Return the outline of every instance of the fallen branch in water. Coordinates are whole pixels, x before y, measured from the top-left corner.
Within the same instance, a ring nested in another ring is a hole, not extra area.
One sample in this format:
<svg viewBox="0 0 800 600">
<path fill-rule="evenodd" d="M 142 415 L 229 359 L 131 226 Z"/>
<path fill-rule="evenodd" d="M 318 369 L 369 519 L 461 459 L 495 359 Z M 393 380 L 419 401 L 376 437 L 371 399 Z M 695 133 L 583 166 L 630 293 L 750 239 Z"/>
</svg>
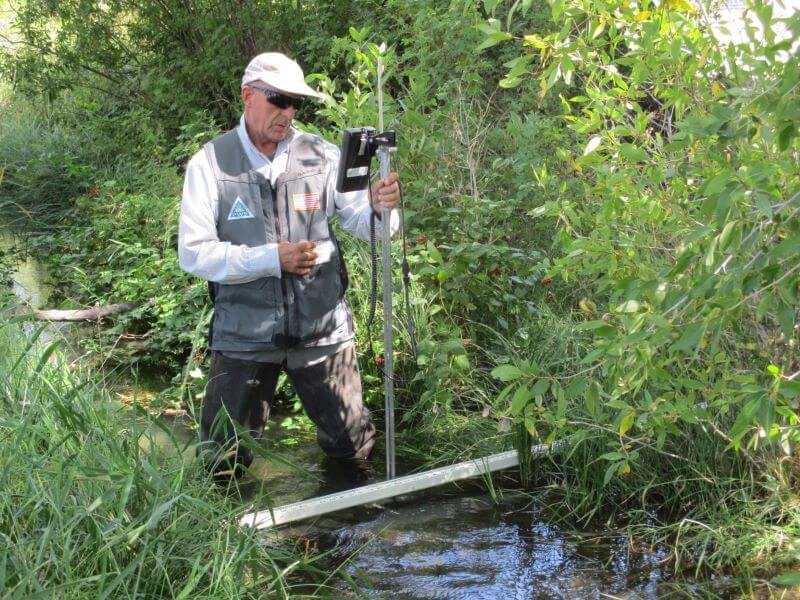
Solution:
<svg viewBox="0 0 800 600">
<path fill-rule="evenodd" d="M 104 306 L 96 306 L 86 309 L 64 310 L 36 310 L 26 314 L 32 315 L 35 320 L 50 321 L 96 321 L 111 315 L 127 312 L 137 307 L 138 303 L 130 301 L 117 304 L 112 304 Z"/>
</svg>

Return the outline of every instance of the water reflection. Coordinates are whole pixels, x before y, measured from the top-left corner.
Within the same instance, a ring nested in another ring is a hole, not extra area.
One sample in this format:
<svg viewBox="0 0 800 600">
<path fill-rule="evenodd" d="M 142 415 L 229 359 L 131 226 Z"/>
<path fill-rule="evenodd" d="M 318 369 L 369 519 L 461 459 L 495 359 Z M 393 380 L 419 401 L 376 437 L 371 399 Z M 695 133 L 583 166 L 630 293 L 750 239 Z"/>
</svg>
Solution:
<svg viewBox="0 0 800 600">
<path fill-rule="evenodd" d="M 329 533 L 335 537 L 333 546 L 343 553 L 356 553 L 350 560 L 349 573 L 382 597 L 417 598 L 599 598 L 606 594 L 651 598 L 660 597 L 661 585 L 667 577 L 658 563 L 664 556 L 663 550 L 635 556 L 628 554 L 623 540 L 565 531 L 541 521 L 524 494 L 507 492 L 499 505 L 487 495 L 455 495 L 451 492 L 429 493 L 412 503 L 396 505 L 374 515 L 361 514 L 361 520 Z M 584 541 L 590 541 L 589 548 L 584 547 Z"/>
<path fill-rule="evenodd" d="M 12 290 L 22 303 L 36 309 L 43 308 L 52 291 L 52 285 L 46 269 L 41 263 L 33 258 L 23 250 L 23 245 L 7 230 L 0 229 L 0 252 L 11 254 L 13 258 L 13 269 L 11 273 Z"/>
</svg>

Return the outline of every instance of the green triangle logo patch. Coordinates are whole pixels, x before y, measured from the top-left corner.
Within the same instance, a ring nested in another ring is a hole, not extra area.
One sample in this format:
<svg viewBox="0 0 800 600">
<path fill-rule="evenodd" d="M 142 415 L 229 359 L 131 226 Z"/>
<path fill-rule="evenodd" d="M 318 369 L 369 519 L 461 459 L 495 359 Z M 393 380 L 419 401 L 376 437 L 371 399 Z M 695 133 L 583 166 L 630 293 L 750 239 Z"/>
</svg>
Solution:
<svg viewBox="0 0 800 600">
<path fill-rule="evenodd" d="M 227 217 L 228 221 L 254 218 L 254 216 L 247 206 L 243 202 L 240 197 L 237 197 Z"/>
</svg>

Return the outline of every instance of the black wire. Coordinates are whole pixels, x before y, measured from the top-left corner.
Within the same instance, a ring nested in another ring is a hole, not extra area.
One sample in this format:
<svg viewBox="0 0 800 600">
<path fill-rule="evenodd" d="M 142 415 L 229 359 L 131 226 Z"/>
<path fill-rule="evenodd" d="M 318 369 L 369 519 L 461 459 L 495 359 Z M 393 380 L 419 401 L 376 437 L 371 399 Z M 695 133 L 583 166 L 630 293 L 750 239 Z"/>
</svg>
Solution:
<svg viewBox="0 0 800 600">
<path fill-rule="evenodd" d="M 371 280 L 368 317 L 366 323 L 369 357 L 370 361 L 376 364 L 379 372 L 386 378 L 386 372 L 376 361 L 372 336 L 372 326 L 376 315 L 378 267 L 376 229 L 375 223 L 376 219 L 376 214 L 373 204 L 371 184 L 368 182 L 368 195 L 371 212 L 370 223 Z M 410 267 L 407 259 L 404 202 L 404 197 L 401 184 L 397 181 L 400 194 L 400 222 L 402 249 L 402 266 L 404 295 L 406 319 L 406 326 L 409 336 L 412 355 L 416 362 L 417 356 L 416 330 L 410 303 Z M 369 182 L 371 175 L 371 165 L 368 166 L 367 181 Z M 382 285 L 391 285 L 391 281 L 384 281 Z M 391 223 L 387 223 L 382 226 L 389 227 Z M 394 377 L 392 381 L 402 381 Z"/>
<path fill-rule="evenodd" d="M 368 195 L 371 213 L 370 222 L 371 280 L 369 303 L 369 312 L 366 324 L 368 342 L 369 356 L 370 360 L 374 362 L 375 356 L 372 335 L 372 326 L 376 315 L 377 295 L 377 283 L 378 275 L 377 252 L 376 227 L 375 223 L 376 219 L 376 214 L 374 209 L 370 179 L 370 172 L 371 168 L 368 164 L 367 180 L 368 184 Z"/>
<path fill-rule="evenodd" d="M 410 267 L 407 260 L 404 203 L 404 197 L 402 187 L 398 179 L 398 187 L 400 194 L 400 222 L 402 239 L 402 268 L 406 318 L 406 327 L 408 332 L 412 355 L 416 362 L 417 356 L 416 330 L 410 304 Z"/>
</svg>

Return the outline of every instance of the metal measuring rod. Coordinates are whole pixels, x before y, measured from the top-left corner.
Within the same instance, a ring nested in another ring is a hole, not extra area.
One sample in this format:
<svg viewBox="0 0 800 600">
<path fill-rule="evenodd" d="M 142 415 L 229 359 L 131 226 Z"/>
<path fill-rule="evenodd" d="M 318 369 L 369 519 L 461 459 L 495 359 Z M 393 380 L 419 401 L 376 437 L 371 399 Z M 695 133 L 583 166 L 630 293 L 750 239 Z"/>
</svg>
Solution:
<svg viewBox="0 0 800 600">
<path fill-rule="evenodd" d="M 387 479 L 395 478 L 394 407 L 393 352 L 391 261 L 391 251 L 390 210 L 382 207 L 381 216 L 383 225 L 382 253 L 383 275 L 384 348 L 385 409 L 386 431 L 386 473 Z M 380 166 L 380 177 L 385 180 L 390 174 L 390 152 L 396 151 L 396 139 L 394 135 L 392 145 L 382 144 L 378 146 L 377 155 Z M 378 85 L 378 128 L 383 132 L 383 105 L 382 82 L 383 68 L 380 56 L 377 61 Z"/>
<path fill-rule="evenodd" d="M 396 133 L 392 131 L 378 132 L 370 127 L 345 129 L 343 138 L 337 182 L 337 191 L 344 192 L 362 190 L 369 187 L 370 164 L 373 157 L 377 157 L 380 165 L 380 176 L 383 180 L 388 177 L 390 170 L 390 153 L 396 151 Z M 383 367 L 385 383 L 386 447 L 386 472 L 388 480 L 395 476 L 394 411 L 394 400 L 392 304 L 392 296 L 391 233 L 389 225 L 392 212 L 384 207 L 381 212 L 381 220 L 383 224 L 382 247 L 384 359 Z M 371 298 L 373 309 L 375 299 Z"/>
<path fill-rule="evenodd" d="M 397 145 L 396 131 L 383 131 L 382 63 L 378 58 L 378 127 L 380 134 L 372 127 L 350 128 L 344 130 L 337 181 L 337 191 L 344 192 L 368 189 L 371 161 L 376 156 L 380 166 L 379 174 L 382 179 L 388 178 L 390 171 L 390 154 L 396 151 Z M 394 386 L 393 357 L 391 236 L 390 225 L 391 213 L 390 209 L 382 208 L 381 215 L 382 227 L 383 319 L 384 345 L 383 368 L 384 374 L 385 406 L 386 472 L 387 480 L 396 476 L 396 468 L 394 434 Z"/>
</svg>

